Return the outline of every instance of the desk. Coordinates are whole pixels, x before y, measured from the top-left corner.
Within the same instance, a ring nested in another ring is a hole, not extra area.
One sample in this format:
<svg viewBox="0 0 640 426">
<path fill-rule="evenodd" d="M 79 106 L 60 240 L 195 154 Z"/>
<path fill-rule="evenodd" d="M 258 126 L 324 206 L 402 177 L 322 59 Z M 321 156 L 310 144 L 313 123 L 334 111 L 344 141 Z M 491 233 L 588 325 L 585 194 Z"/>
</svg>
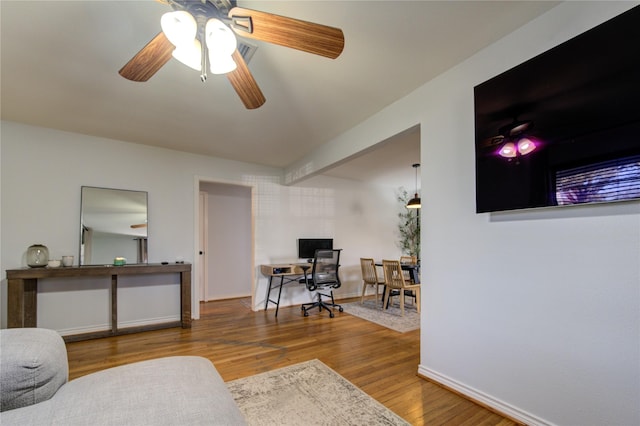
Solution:
<svg viewBox="0 0 640 426">
<path fill-rule="evenodd" d="M 111 329 L 102 331 L 79 334 L 64 337 L 65 342 L 104 337 L 155 329 L 174 327 L 191 328 L 191 264 L 180 264 L 163 265 L 157 264 L 135 264 L 123 266 L 114 266 L 108 265 L 49 268 L 25 268 L 6 271 L 8 288 L 8 328 L 37 327 L 37 301 L 38 279 L 45 278 L 88 277 L 111 276 Z M 147 325 L 138 327 L 118 328 L 117 322 L 118 318 L 117 312 L 118 276 L 127 275 L 162 274 L 167 273 L 179 273 L 181 289 L 180 293 L 181 321 Z"/>
<path fill-rule="evenodd" d="M 269 284 L 266 292 L 265 307 L 264 309 L 267 310 L 269 302 L 276 304 L 275 316 L 277 317 L 282 289 L 283 285 L 293 282 L 297 282 L 301 277 L 305 277 L 307 272 L 312 266 L 312 264 L 306 263 L 302 263 L 298 264 L 273 264 L 261 265 L 261 273 L 269 278 Z M 278 288 L 278 293 L 276 301 L 270 298 L 270 293 L 274 288 Z M 273 282 L 273 277 L 280 277 L 279 283 L 274 287 Z"/>
</svg>

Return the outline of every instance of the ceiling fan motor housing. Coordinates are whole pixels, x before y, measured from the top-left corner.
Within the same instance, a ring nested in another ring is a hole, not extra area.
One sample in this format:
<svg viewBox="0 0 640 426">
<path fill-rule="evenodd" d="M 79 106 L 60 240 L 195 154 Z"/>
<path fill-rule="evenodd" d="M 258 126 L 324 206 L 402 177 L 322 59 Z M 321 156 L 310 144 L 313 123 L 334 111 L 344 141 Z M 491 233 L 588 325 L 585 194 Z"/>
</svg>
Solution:
<svg viewBox="0 0 640 426">
<path fill-rule="evenodd" d="M 228 15 L 231 8 L 235 7 L 235 1 L 221 0 L 169 0 L 169 3 L 174 10 L 185 10 L 191 13 L 198 21 L 198 17 L 202 17 L 206 19 L 213 18 L 219 19 L 228 24 L 230 21 Z"/>
</svg>

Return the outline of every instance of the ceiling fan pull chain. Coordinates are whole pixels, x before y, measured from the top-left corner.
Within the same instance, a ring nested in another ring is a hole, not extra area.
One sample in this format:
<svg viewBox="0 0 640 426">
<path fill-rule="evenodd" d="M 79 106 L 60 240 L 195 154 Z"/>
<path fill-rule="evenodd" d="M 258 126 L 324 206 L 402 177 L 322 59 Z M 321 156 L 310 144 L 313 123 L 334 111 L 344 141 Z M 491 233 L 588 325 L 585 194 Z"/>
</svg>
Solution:
<svg viewBox="0 0 640 426">
<path fill-rule="evenodd" d="M 202 30 L 198 33 L 201 34 L 201 75 L 200 77 L 202 82 L 206 82 L 207 78 L 207 56 L 208 58 L 206 42 L 204 34 L 204 29 L 203 24 L 198 25 Z"/>
</svg>

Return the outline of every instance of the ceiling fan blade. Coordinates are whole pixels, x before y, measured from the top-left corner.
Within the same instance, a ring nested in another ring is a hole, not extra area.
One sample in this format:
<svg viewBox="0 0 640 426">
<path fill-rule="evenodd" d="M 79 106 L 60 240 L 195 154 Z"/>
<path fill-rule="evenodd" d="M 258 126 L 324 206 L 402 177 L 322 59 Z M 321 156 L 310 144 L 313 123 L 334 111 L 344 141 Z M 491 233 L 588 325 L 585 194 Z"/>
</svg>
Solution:
<svg viewBox="0 0 640 426">
<path fill-rule="evenodd" d="M 161 31 L 125 65 L 120 69 L 119 74 L 125 78 L 133 81 L 142 82 L 146 81 L 150 78 L 172 57 L 172 53 L 174 49 L 173 45 Z"/>
<path fill-rule="evenodd" d="M 491 148 L 495 147 L 501 143 L 506 139 L 503 135 L 497 135 L 490 137 L 486 138 L 480 142 L 479 146 L 481 147 L 479 148 Z"/>
<path fill-rule="evenodd" d="M 268 42 L 334 59 L 340 55 L 344 47 L 344 34 L 340 29 L 323 25 L 263 12 L 243 8 L 235 7 L 228 12 L 232 22 L 231 26 L 238 35 Z"/>
<path fill-rule="evenodd" d="M 226 75 L 247 109 L 254 109 L 259 107 L 264 104 L 266 100 L 257 83 L 248 68 L 241 54 L 240 54 L 236 48 L 232 56 L 237 65 L 236 69 Z"/>
</svg>

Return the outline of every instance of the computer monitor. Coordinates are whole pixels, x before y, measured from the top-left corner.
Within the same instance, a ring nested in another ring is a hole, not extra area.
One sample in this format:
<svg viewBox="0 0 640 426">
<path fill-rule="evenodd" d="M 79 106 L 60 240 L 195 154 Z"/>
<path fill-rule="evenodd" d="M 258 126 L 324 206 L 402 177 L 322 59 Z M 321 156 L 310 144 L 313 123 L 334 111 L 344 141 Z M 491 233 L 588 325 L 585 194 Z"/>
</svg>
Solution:
<svg viewBox="0 0 640 426">
<path fill-rule="evenodd" d="M 317 249 L 333 249 L 333 239 L 329 238 L 298 238 L 298 258 L 303 259 L 312 260 L 314 257 Z"/>
</svg>

